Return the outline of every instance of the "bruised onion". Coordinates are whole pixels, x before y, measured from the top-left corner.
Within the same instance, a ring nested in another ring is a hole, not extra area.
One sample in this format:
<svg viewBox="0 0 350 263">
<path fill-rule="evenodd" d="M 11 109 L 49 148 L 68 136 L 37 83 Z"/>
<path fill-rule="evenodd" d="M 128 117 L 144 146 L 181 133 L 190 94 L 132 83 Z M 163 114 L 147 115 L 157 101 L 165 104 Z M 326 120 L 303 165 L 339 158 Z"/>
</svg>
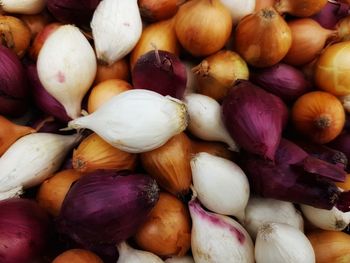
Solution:
<svg viewBox="0 0 350 263">
<path fill-rule="evenodd" d="M 303 17 L 308 17 L 313 15 L 319 12 L 325 6 L 328 1 L 326 0 L 277 0 L 275 6 L 279 13 L 287 13 L 294 16 Z"/>
<path fill-rule="evenodd" d="M 97 172 L 95 173 L 86 175 L 79 180 L 72 186 L 64 200 L 60 214 L 58 218 L 58 230 L 62 233 L 67 235 L 76 242 L 86 248 L 90 248 L 95 245 L 112 244 L 116 244 L 132 236 L 146 219 L 148 214 L 156 203 L 159 197 L 159 190 L 155 180 L 148 176 L 143 174 L 134 174 L 127 172 Z"/>
<path fill-rule="evenodd" d="M 248 64 L 257 67 L 268 67 L 280 62 L 287 53 L 292 43 L 292 37 L 290 28 L 283 18 L 279 15 L 275 9 L 271 7 L 267 7 L 243 18 L 239 23 L 236 29 L 234 42 L 236 51 L 241 55 Z"/>
<path fill-rule="evenodd" d="M 349 11 L 349 5 L 336 0 L 328 0 L 326 5 L 324 6 L 322 10 L 313 16 L 311 18 L 315 20 L 323 27 L 327 29 L 334 29 L 338 21 L 342 18 L 347 16 Z"/>
<path fill-rule="evenodd" d="M 101 0 L 47 0 L 47 7 L 54 17 L 61 22 L 66 23 L 70 23 L 88 25 L 91 19 L 96 8 Z"/>
<path fill-rule="evenodd" d="M 157 92 L 162 95 L 168 95 L 182 100 L 186 87 L 187 77 L 185 65 L 180 60 L 177 56 L 169 52 L 161 50 L 152 50 L 140 57 L 133 68 L 132 75 L 133 84 L 135 89 L 148 89 Z"/>
<path fill-rule="evenodd" d="M 38 206 L 38 204 L 33 201 L 25 199 L 15 198 L 6 200 L 0 201 L 0 209 L 1 213 L 0 220 L 0 255 L 1 263 L 8 263 L 31 262 L 39 258 L 47 245 L 48 241 L 49 227 L 49 218 L 43 209 Z"/>
<path fill-rule="evenodd" d="M 311 83 L 305 79 L 304 75 L 301 71 L 296 68 L 289 65 L 283 63 L 279 63 L 271 67 L 263 68 L 258 68 L 250 70 L 250 79 L 253 83 L 278 96 L 286 101 L 290 101 L 294 100 L 302 95 L 311 89 Z"/>
<path fill-rule="evenodd" d="M 35 64 L 31 64 L 26 66 L 26 71 L 31 89 L 33 98 L 36 106 L 44 112 L 51 115 L 55 117 L 63 122 L 68 122 L 71 118 L 67 114 L 62 104 L 57 101 L 54 97 L 50 95 L 42 85 L 38 75 L 37 69 Z"/>
<path fill-rule="evenodd" d="M 305 64 L 310 62 L 318 56 L 324 47 L 327 40 L 336 37 L 337 34 L 335 30 L 326 29 L 321 26 L 317 22 L 310 18 L 301 18 L 303 19 L 298 19 L 288 22 L 288 26 L 290 27 L 292 34 L 292 44 L 287 54 L 284 58 L 283 61 L 288 64 L 297 66 Z"/>
<path fill-rule="evenodd" d="M 160 194 L 159 200 L 149 215 L 147 220 L 138 230 L 135 236 L 136 243 L 140 246 L 141 249 L 151 252 L 160 256 L 184 256 L 190 247 L 191 237 L 191 222 L 188 209 L 180 200 L 165 192 Z"/>
<path fill-rule="evenodd" d="M 175 15 L 178 10 L 179 6 L 185 2 L 187 0 L 139 0 L 138 4 L 140 9 L 141 16 L 146 20 L 151 21 L 158 21 L 168 19 Z"/>
<path fill-rule="evenodd" d="M 277 148 L 281 138 L 282 130 L 288 114 L 286 106 L 280 98 L 252 84 L 248 81 L 242 81 L 230 90 L 223 102 L 222 106 L 224 122 L 233 139 L 244 149 L 249 152 L 260 155 L 271 160 L 273 160 Z"/>
</svg>

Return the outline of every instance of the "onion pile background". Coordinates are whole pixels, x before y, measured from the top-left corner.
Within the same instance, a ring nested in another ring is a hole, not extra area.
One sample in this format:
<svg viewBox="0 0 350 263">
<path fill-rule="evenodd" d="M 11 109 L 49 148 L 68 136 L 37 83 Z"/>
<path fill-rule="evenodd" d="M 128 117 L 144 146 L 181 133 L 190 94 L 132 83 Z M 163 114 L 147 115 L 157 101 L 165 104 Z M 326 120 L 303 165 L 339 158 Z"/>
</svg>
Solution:
<svg viewBox="0 0 350 263">
<path fill-rule="evenodd" d="M 270 262 L 341 263 L 350 262 L 350 180 L 348 160 L 350 156 L 350 2 L 346 0 L 174 0 L 30 0 L 26 2 L 3 0 L 0 12 L 0 263 L 117 262 L 121 263 L 174 262 L 182 263 L 231 262 L 261 263 Z"/>
</svg>

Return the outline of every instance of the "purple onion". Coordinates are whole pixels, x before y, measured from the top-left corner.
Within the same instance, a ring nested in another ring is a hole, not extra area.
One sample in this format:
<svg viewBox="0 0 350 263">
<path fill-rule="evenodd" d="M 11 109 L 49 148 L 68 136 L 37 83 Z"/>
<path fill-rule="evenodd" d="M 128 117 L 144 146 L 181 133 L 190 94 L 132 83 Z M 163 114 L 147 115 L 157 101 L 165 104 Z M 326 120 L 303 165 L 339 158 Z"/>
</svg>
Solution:
<svg viewBox="0 0 350 263">
<path fill-rule="evenodd" d="M 282 139 L 280 144 L 276 152 L 275 162 L 260 158 L 256 156 L 249 154 L 244 155 L 241 159 L 241 166 L 246 173 L 249 179 L 251 188 L 254 192 L 266 198 L 272 198 L 296 203 L 308 205 L 324 209 L 330 209 L 337 204 L 338 199 L 341 197 L 341 193 L 335 183 L 329 180 L 325 179 L 324 174 L 325 171 L 320 167 L 318 162 L 314 167 L 317 173 L 309 173 L 310 165 L 306 171 L 303 165 L 305 159 L 311 158 L 301 148 L 288 140 Z M 323 161 L 323 164 L 331 165 Z M 317 174 L 319 170 L 323 174 Z"/>
<path fill-rule="evenodd" d="M 350 155 L 350 133 L 348 132 L 344 132 L 341 134 L 331 142 L 329 144 L 330 147 L 336 150 L 340 151 L 345 154 L 349 161 Z M 348 168 L 349 170 L 349 165 Z"/>
<path fill-rule="evenodd" d="M 63 122 L 67 122 L 72 119 L 67 115 L 66 111 L 60 102 L 59 102 L 52 96 L 48 93 L 41 83 L 37 71 L 36 64 L 26 65 L 26 72 L 29 80 L 33 98 L 36 106 L 41 110 L 46 113 L 55 117 Z"/>
<path fill-rule="evenodd" d="M 274 94 L 286 101 L 292 101 L 296 99 L 305 93 L 311 90 L 311 83 L 305 79 L 304 74 L 299 70 L 287 64 L 280 63 L 271 67 L 251 70 L 250 75 L 250 79 L 253 83 Z"/>
<path fill-rule="evenodd" d="M 342 18 L 348 15 L 349 9 L 349 5 L 335 0 L 329 0 L 325 6 L 320 12 L 313 16 L 311 18 L 315 20 L 323 27 L 327 29 L 334 29 L 338 21 Z"/>
<path fill-rule="evenodd" d="M 252 84 L 248 81 L 240 81 L 238 85 L 231 89 L 222 104 L 223 118 L 225 124 L 231 136 L 244 150 L 264 157 L 273 160 L 277 148 L 281 138 L 282 130 L 287 121 L 288 111 L 286 106 L 280 98 Z"/>
<path fill-rule="evenodd" d="M 1 45 L 0 46 L 0 114 L 15 117 L 17 117 L 25 113 L 27 109 L 27 99 L 28 91 L 25 72 L 21 63 L 19 59 L 16 54 L 9 49 Z"/>
<path fill-rule="evenodd" d="M 83 177 L 74 184 L 69 191 L 63 203 L 61 211 L 58 220 L 58 226 L 60 232 L 67 235 L 76 242 L 86 248 L 90 248 L 97 245 L 110 244 L 116 244 L 130 237 L 136 232 L 138 227 L 146 220 L 147 216 L 156 203 L 159 197 L 159 189 L 154 179 L 146 175 L 138 174 L 134 174 L 130 172 L 104 172 L 100 171 Z"/>
<path fill-rule="evenodd" d="M 55 18 L 61 22 L 66 23 L 71 23 L 81 25 L 89 25 L 92 18 L 94 12 L 101 0 L 47 0 L 47 8 Z"/>
<path fill-rule="evenodd" d="M 186 67 L 177 56 L 169 52 L 160 50 L 152 50 L 140 57 L 137 61 L 132 72 L 132 78 L 134 89 L 148 89 L 159 93 L 164 96 L 168 95 L 182 100 L 186 88 L 187 78 Z"/>
<path fill-rule="evenodd" d="M 1 213 L 0 220 L 0 263 L 17 263 L 32 262 L 42 254 L 48 242 L 49 224 L 49 218 L 45 212 L 36 202 L 25 199 L 16 198 L 0 201 L 0 209 Z"/>
</svg>

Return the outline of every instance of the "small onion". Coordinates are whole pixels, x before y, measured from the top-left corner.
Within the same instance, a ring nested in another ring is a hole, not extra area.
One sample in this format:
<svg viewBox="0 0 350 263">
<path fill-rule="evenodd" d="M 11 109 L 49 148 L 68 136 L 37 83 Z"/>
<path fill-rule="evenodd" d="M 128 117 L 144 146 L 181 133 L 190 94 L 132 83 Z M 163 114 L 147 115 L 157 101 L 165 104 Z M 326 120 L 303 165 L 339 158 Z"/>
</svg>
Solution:
<svg viewBox="0 0 350 263">
<path fill-rule="evenodd" d="M 117 61 L 111 65 L 110 66 L 106 65 L 98 64 L 97 66 L 97 70 L 95 79 L 95 83 L 97 84 L 106 80 L 113 79 L 119 79 L 127 81 L 129 78 L 130 73 L 128 61 L 124 58 L 122 59 Z"/>
<path fill-rule="evenodd" d="M 102 259 L 100 258 L 95 254 L 90 251 L 81 249 L 72 249 L 64 252 L 56 257 L 52 262 L 53 263 L 99 263 L 103 263 Z"/>
<path fill-rule="evenodd" d="M 2 201 L 0 201 L 0 209 L 1 213 L 0 220 L 0 255 L 1 263 L 8 263 L 31 262 L 39 257 L 44 250 L 48 242 L 49 224 L 49 219 L 45 211 L 34 202 L 26 199 L 15 198 Z"/>
</svg>

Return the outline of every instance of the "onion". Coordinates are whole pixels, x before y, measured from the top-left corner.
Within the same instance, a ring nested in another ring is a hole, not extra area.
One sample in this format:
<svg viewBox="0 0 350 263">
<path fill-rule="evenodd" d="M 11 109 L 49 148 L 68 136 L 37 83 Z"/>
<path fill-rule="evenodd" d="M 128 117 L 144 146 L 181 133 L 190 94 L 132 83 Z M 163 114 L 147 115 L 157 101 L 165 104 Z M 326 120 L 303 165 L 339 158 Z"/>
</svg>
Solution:
<svg viewBox="0 0 350 263">
<path fill-rule="evenodd" d="M 146 20 L 151 21 L 158 21 L 168 19 L 174 16 L 178 10 L 179 6 L 185 2 L 187 1 L 185 0 L 139 0 L 138 4 L 140 9 L 141 16 Z"/>
<path fill-rule="evenodd" d="M 47 215 L 43 209 L 38 206 L 35 202 L 25 199 L 14 198 L 2 201 L 0 201 L 0 209 L 1 213 L 0 222 L 0 255 L 1 263 L 8 263 L 31 262 L 39 257 L 44 250 L 48 242 L 49 224 L 49 220 Z"/>
<path fill-rule="evenodd" d="M 68 263 L 66 262 L 75 263 L 103 263 L 102 259 L 100 258 L 95 254 L 87 250 L 79 249 L 72 249 L 64 252 L 55 258 L 52 262 L 53 263 Z"/>
<path fill-rule="evenodd" d="M 51 115 L 55 117 L 63 122 L 67 122 L 71 119 L 67 114 L 62 104 L 58 102 L 55 98 L 50 95 L 42 85 L 38 75 L 37 69 L 34 63 L 26 67 L 26 71 L 31 89 L 33 98 L 36 106 L 44 112 Z"/>
<path fill-rule="evenodd" d="M 88 25 L 91 19 L 96 8 L 101 0 L 47 0 L 47 8 L 53 15 L 56 19 L 64 23 L 68 23 Z"/>
<path fill-rule="evenodd" d="M 21 15 L 20 18 L 29 28 L 31 32 L 31 38 L 34 39 L 37 34 L 41 31 L 42 31 L 45 26 L 51 21 L 51 16 L 49 16 L 48 12 L 42 12 L 42 13 L 35 15 Z"/>
<path fill-rule="evenodd" d="M 331 141 L 329 145 L 330 147 L 339 151 L 345 154 L 349 161 L 350 159 L 350 135 L 348 132 L 344 132 L 341 134 L 332 141 Z"/>
<path fill-rule="evenodd" d="M 296 66 L 305 64 L 310 62 L 318 56 L 324 47 L 326 43 L 326 41 L 333 37 L 333 38 L 337 35 L 336 31 L 323 28 L 317 22 L 310 18 L 299 19 L 293 20 L 288 23 L 292 33 L 292 45 L 287 54 L 283 59 L 285 63 Z"/>
<path fill-rule="evenodd" d="M 136 63 L 132 72 L 132 76 L 133 84 L 135 89 L 148 89 L 157 92 L 162 95 L 169 95 L 178 99 L 182 99 L 186 88 L 187 76 L 185 67 L 177 56 L 166 51 L 158 50 L 148 52 L 144 55 L 140 57 Z"/>
<path fill-rule="evenodd" d="M 69 191 L 63 203 L 61 211 L 58 220 L 58 228 L 60 232 L 67 235 L 76 242 L 86 248 L 90 248 L 93 245 L 112 244 L 116 244 L 132 236 L 140 225 L 145 222 L 147 216 L 157 201 L 159 196 L 157 183 L 147 175 L 125 173 L 109 172 L 97 172 L 92 174 L 86 175 L 76 182 Z"/>
<path fill-rule="evenodd" d="M 296 68 L 286 64 L 280 63 L 268 68 L 252 69 L 250 72 L 250 79 L 253 83 L 278 96 L 286 101 L 292 101 L 296 99 L 311 89 L 311 83 L 306 80 L 302 72 Z"/>
<path fill-rule="evenodd" d="M 234 24 L 235 24 L 245 16 L 250 14 L 254 12 L 256 1 L 257 0 L 247 0 L 243 1 L 239 0 L 221 0 L 224 5 L 230 10 L 233 20 Z"/>
<path fill-rule="evenodd" d="M 26 103 L 28 91 L 25 78 L 25 73 L 23 68 L 17 56 L 9 49 L 5 47 L 0 45 L 0 108 L 0 114 L 5 115 L 16 117 L 20 116 L 26 111 L 27 107 Z"/>
<path fill-rule="evenodd" d="M 322 10 L 313 16 L 311 18 L 315 20 L 323 27 L 327 29 L 334 29 L 338 21 L 342 18 L 347 16 L 349 11 L 349 5 L 335 0 L 328 0 L 327 3 Z"/>
<path fill-rule="evenodd" d="M 111 65 L 110 66 L 106 65 L 98 64 L 97 66 L 97 70 L 95 79 L 95 83 L 97 84 L 106 80 L 113 79 L 119 79 L 127 81 L 129 78 L 130 73 L 129 70 L 129 65 L 126 59 L 124 58 L 122 59 L 117 61 Z"/>
<path fill-rule="evenodd" d="M 182 256 L 186 254 L 190 247 L 191 235 L 191 221 L 188 209 L 183 203 L 173 196 L 167 193 L 161 193 L 159 200 L 146 221 L 138 230 L 135 236 L 136 243 L 140 246 L 141 249 L 151 252 L 160 256 L 174 256 L 172 255 Z"/>
<path fill-rule="evenodd" d="M 286 13 L 290 14 L 294 16 L 303 17 L 308 17 L 313 15 L 319 12 L 326 5 L 328 1 L 326 0 L 277 0 L 275 6 L 278 12 L 282 13 Z"/>
<path fill-rule="evenodd" d="M 249 152 L 260 155 L 271 160 L 273 160 L 277 148 L 281 138 L 282 130 L 288 114 L 286 106 L 280 98 L 263 90 L 247 81 L 242 81 L 235 88 L 230 90 L 226 98 L 224 99 L 222 107 L 224 122 L 233 139 L 244 149 Z"/>
<path fill-rule="evenodd" d="M 274 5 L 275 1 L 276 0 L 256 0 L 255 9 L 255 11 L 258 11 L 264 8 L 268 7 L 272 7 Z"/>
</svg>

